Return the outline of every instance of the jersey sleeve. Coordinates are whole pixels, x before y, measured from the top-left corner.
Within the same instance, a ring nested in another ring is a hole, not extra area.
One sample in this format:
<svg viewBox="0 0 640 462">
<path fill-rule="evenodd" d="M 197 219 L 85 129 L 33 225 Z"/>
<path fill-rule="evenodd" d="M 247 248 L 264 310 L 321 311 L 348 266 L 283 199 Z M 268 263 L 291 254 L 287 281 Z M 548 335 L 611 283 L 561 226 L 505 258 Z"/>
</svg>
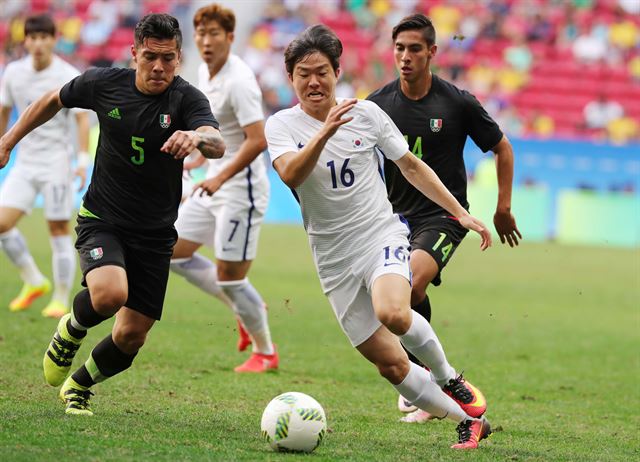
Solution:
<svg viewBox="0 0 640 462">
<path fill-rule="evenodd" d="M 185 97 L 183 101 L 182 109 L 183 113 L 182 116 L 188 130 L 194 130 L 203 126 L 210 126 L 219 129 L 219 123 L 212 113 L 210 103 L 204 94 L 200 90 L 190 85 L 185 93 Z"/>
<path fill-rule="evenodd" d="M 404 137 L 388 115 L 375 103 L 369 101 L 370 110 L 367 106 L 367 111 L 377 124 L 378 132 L 377 146 L 386 158 L 390 160 L 397 160 L 404 156 L 409 151 L 409 147 Z"/>
<path fill-rule="evenodd" d="M 265 125 L 265 135 L 268 145 L 268 150 L 272 163 L 280 156 L 288 152 L 295 152 L 299 150 L 285 123 L 276 116 L 270 116 Z"/>
<path fill-rule="evenodd" d="M 462 92 L 465 103 L 465 109 L 467 121 L 468 134 L 474 142 L 483 152 L 487 152 L 497 144 L 502 138 L 503 134 L 498 125 L 486 111 L 474 95 L 466 91 Z"/>
<path fill-rule="evenodd" d="M 239 124 L 241 128 L 264 119 L 262 107 L 262 95 L 259 87 L 255 79 L 251 79 L 245 78 L 232 84 L 230 96 L 230 101 Z"/>
<path fill-rule="evenodd" d="M 65 83 L 66 83 L 79 76 L 80 72 L 73 66 L 65 62 L 63 79 Z M 88 112 L 87 110 L 76 107 L 71 109 L 70 112 L 75 115 Z"/>
<path fill-rule="evenodd" d="M 105 69 L 97 68 L 88 70 L 74 78 L 62 87 L 59 94 L 63 105 L 68 108 L 74 108 L 93 109 L 94 96 L 96 83 L 99 81 Z"/>
<path fill-rule="evenodd" d="M 13 67 L 10 63 L 7 67 L 4 74 L 0 80 L 0 105 L 6 107 L 13 107 L 14 102 L 9 85 L 10 80 L 11 82 L 13 71 Z"/>
</svg>

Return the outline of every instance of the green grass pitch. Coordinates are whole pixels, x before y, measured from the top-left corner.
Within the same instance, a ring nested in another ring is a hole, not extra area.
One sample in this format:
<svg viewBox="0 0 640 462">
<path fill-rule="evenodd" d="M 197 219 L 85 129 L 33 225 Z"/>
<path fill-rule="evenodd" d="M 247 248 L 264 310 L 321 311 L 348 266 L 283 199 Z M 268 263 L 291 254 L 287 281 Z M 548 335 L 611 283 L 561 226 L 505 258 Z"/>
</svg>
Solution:
<svg viewBox="0 0 640 462">
<path fill-rule="evenodd" d="M 30 310 L 11 314 L 5 306 L 20 288 L 19 278 L 4 255 L 0 256 L 0 461 L 242 460 L 246 461 L 341 460 L 368 461 L 458 460 L 469 461 L 627 461 L 640 459 L 640 384 L 640 252 L 636 249 L 587 248 L 525 243 L 515 250 L 497 244 L 486 253 L 479 252 L 477 239 L 464 242 L 444 275 L 444 285 L 431 291 L 435 328 L 453 365 L 484 391 L 489 403 L 487 416 L 497 431 L 477 451 L 458 453 L 448 448 L 456 439 L 454 423 L 442 421 L 418 425 L 399 424 L 395 392 L 348 343 L 321 291 L 302 227 L 269 225 L 262 230 L 260 252 L 249 276 L 268 303 L 272 333 L 281 355 L 281 370 L 274 375 L 236 375 L 232 369 L 247 357 L 235 350 L 235 321 L 228 310 L 175 275 L 170 278 L 163 320 L 155 326 L 131 370 L 95 387 L 93 418 L 65 417 L 55 389 L 45 385 L 41 369 L 42 355 L 57 323 L 39 316 L 46 300 L 38 300 Z M 314 396 L 325 408 L 331 433 L 312 455 L 276 454 L 260 439 L 260 415 L 271 398 L 284 391 L 300 391 Z M 49 244 L 41 214 L 36 214 L 20 223 L 35 258 L 50 276 Z M 111 322 L 91 330 L 73 366 L 85 360 L 92 346 L 110 330 Z"/>
</svg>

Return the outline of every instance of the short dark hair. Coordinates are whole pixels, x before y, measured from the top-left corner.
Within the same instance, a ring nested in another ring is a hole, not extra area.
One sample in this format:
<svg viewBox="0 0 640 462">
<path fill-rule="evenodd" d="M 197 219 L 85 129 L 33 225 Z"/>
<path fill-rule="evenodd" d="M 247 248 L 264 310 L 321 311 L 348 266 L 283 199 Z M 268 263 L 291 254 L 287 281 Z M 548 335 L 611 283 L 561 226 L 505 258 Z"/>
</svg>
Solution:
<svg viewBox="0 0 640 462">
<path fill-rule="evenodd" d="M 327 26 L 318 24 L 308 28 L 297 36 L 288 46 L 284 53 L 286 70 L 288 74 L 292 74 L 296 64 L 312 53 L 319 52 L 326 56 L 329 60 L 334 71 L 340 68 L 339 59 L 343 51 L 343 47 L 341 42 L 335 33 Z"/>
<path fill-rule="evenodd" d="M 149 38 L 164 39 L 176 39 L 177 48 L 181 50 L 182 42 L 182 33 L 180 29 L 178 20 L 174 17 L 168 14 L 153 13 L 144 16 L 136 25 L 134 34 L 135 46 L 138 47 L 142 45 L 145 39 Z"/>
<path fill-rule="evenodd" d="M 234 32 L 236 21 L 235 15 L 233 11 L 216 3 L 203 7 L 197 10 L 193 19 L 193 26 L 196 28 L 203 23 L 210 21 L 216 21 L 228 33 Z"/>
<path fill-rule="evenodd" d="M 56 28 L 53 20 L 50 15 L 45 14 L 41 14 L 28 17 L 25 22 L 24 26 L 24 30 L 25 36 L 36 33 L 42 33 L 50 35 L 55 37 L 56 32 Z"/>
<path fill-rule="evenodd" d="M 429 47 L 436 44 L 436 32 L 432 22 L 426 15 L 417 13 L 404 18 L 392 29 L 392 39 L 395 41 L 399 33 L 410 30 L 420 30 L 424 39 Z"/>
</svg>

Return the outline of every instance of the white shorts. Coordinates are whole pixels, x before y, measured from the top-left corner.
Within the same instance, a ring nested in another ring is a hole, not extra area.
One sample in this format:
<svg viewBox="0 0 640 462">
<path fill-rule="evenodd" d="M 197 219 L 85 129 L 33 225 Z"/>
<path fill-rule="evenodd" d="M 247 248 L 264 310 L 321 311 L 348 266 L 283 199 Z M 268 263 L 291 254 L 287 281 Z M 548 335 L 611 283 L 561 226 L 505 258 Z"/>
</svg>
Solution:
<svg viewBox="0 0 640 462">
<path fill-rule="evenodd" d="M 189 172 L 185 170 L 182 176 L 182 198 L 181 196 L 182 201 L 186 200 L 193 192 L 193 188 L 196 184 Z"/>
<path fill-rule="evenodd" d="M 30 213 L 38 194 L 42 193 L 44 200 L 44 210 L 45 218 L 50 221 L 67 221 L 72 217 L 74 195 L 73 176 L 70 170 L 63 174 L 44 174 L 41 169 L 36 170 L 23 165 L 17 164 L 10 171 L 2 184 L 0 191 L 0 206 L 14 208 Z"/>
<path fill-rule="evenodd" d="M 396 235 L 391 237 L 383 243 L 360 254 L 354 259 L 351 269 L 339 283 L 326 294 L 328 298 L 340 325 L 354 347 L 358 346 L 370 337 L 381 325 L 374 311 L 371 296 L 371 291 L 374 281 L 379 277 L 386 274 L 399 274 L 411 282 L 411 275 L 409 259 L 409 243 L 405 235 Z"/>
<path fill-rule="evenodd" d="M 175 226 L 180 238 L 212 247 L 218 260 L 239 261 L 253 260 L 256 256 L 260 229 L 269 200 L 269 181 L 265 178 L 254 183 L 249 187 L 243 184 L 240 188 L 236 182 L 225 188 L 226 184 L 212 196 L 204 195 L 200 197 L 199 192 L 187 198 L 180 208 Z"/>
</svg>

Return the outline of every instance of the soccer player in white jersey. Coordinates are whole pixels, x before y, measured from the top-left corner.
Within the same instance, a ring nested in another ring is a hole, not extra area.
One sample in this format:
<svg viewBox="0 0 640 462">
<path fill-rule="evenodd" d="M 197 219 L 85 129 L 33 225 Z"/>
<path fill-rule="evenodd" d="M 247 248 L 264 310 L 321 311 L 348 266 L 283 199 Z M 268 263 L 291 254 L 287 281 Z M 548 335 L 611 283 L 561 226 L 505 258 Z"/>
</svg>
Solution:
<svg viewBox="0 0 640 462">
<path fill-rule="evenodd" d="M 38 192 L 44 196 L 44 212 L 51 238 L 54 290 L 51 300 L 41 313 L 45 316 L 59 318 L 69 311 L 69 295 L 74 281 L 76 266 L 76 258 L 68 223 L 72 213 L 74 192 L 73 181 L 73 143 L 70 138 L 70 115 L 74 112 L 77 123 L 79 153 L 75 173 L 80 179 L 80 189 L 84 186 L 89 158 L 87 153 L 89 133 L 88 114 L 84 111 L 77 112 L 64 109 L 49 121 L 25 137 L 18 146 L 18 156 L 15 164 L 3 183 L 0 192 L 0 243 L 9 260 L 17 267 L 24 284 L 18 296 L 9 303 L 9 310 L 16 311 L 27 309 L 33 301 L 51 290 L 51 283 L 40 271 L 29 251 L 25 239 L 16 226 L 21 217 L 30 212 Z M 76 69 L 53 53 L 56 41 L 54 21 L 46 15 L 28 17 L 25 23 L 25 46 L 30 55 L 8 65 L 0 83 L 0 137 L 5 133 L 13 105 L 21 113 L 33 102 L 49 91 L 60 87 L 80 73 Z"/>
<path fill-rule="evenodd" d="M 234 12 L 215 3 L 199 9 L 194 16 L 195 41 L 203 61 L 199 69 L 199 89 L 208 97 L 226 143 L 227 149 L 222 159 L 209 162 L 206 180 L 197 184 L 192 195 L 181 206 L 176 226 L 179 235 L 170 268 L 204 291 L 216 297 L 232 309 L 237 316 L 240 335 L 237 348 L 242 352 L 252 342 L 253 350 L 247 361 L 235 368 L 236 372 L 262 372 L 277 369 L 279 358 L 271 339 L 265 303 L 247 277 L 252 261 L 256 256 L 260 227 L 269 200 L 269 185 L 264 162 L 260 155 L 266 147 L 261 93 L 253 72 L 241 59 L 230 51 L 234 37 L 235 17 Z M 217 264 L 195 252 L 203 245 L 214 246 Z"/>
<path fill-rule="evenodd" d="M 337 101 L 335 95 L 342 44 L 327 26 L 317 25 L 306 30 L 290 43 L 285 52 L 286 70 L 300 103 L 269 118 L 266 125 L 266 135 L 273 165 L 283 181 L 294 190 L 300 203 L 304 222 L 323 289 L 343 330 L 355 348 L 378 368 L 379 372 L 412 404 L 438 417 L 451 419 L 458 423 L 458 443 L 451 447 L 458 449 L 477 449 L 479 441 L 491 434 L 490 425 L 484 416 L 474 415 L 474 409 L 464 404 L 469 393 L 477 397 L 482 394 L 466 381 L 449 387 L 457 373 L 449 364 L 437 337 L 427 320 L 410 308 L 410 282 L 408 228 L 398 215 L 393 214 L 379 170 L 376 149 L 396 163 L 401 171 L 415 187 L 450 213 L 465 227 L 480 233 L 482 250 L 491 245 L 491 236 L 485 225 L 470 215 L 449 192 L 430 168 L 411 153 L 402 135 L 390 119 L 374 102 L 352 99 Z M 409 361 L 401 343 L 427 366 L 431 372 Z"/>
</svg>

